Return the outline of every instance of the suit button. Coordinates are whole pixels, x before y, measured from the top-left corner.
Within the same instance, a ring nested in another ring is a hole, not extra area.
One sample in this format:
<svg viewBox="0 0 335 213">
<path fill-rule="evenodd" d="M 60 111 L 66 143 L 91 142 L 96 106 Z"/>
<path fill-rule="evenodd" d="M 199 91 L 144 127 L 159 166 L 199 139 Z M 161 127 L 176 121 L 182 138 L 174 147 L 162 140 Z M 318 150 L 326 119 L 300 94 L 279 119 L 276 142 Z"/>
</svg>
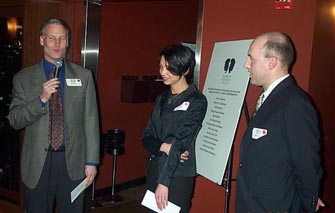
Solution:
<svg viewBox="0 0 335 213">
<path fill-rule="evenodd" d="M 243 166 L 242 162 L 241 164 L 240 162 L 239 167 L 242 168 Z"/>
</svg>

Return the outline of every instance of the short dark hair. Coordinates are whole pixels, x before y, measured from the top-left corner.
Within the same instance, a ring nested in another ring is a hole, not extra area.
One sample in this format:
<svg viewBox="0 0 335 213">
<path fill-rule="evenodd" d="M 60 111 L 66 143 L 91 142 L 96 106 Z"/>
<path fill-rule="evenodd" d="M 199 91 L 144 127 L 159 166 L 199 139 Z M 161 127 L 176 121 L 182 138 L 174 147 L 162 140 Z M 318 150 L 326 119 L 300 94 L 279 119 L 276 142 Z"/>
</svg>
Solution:
<svg viewBox="0 0 335 213">
<path fill-rule="evenodd" d="M 279 32 L 269 32 L 264 34 L 263 35 L 267 37 L 267 41 L 264 46 L 265 48 L 265 57 L 277 56 L 281 62 L 284 68 L 290 69 L 291 66 L 294 61 L 295 57 L 295 52 L 292 41 L 291 40 L 286 34 Z"/>
<path fill-rule="evenodd" d="M 195 64 L 195 55 L 194 51 L 187 47 L 181 44 L 175 44 L 165 48 L 160 54 L 160 59 L 163 55 L 167 63 L 167 70 L 169 70 L 172 74 L 180 76 L 184 75 L 186 73 L 185 78 L 186 76 L 187 81 L 190 82 L 193 75 Z"/>
<path fill-rule="evenodd" d="M 66 38 L 69 39 L 70 37 L 70 29 L 68 25 L 64 20 L 55 18 L 50 18 L 52 19 L 48 19 L 41 25 L 40 30 L 40 34 L 41 36 L 45 36 L 45 31 L 46 27 L 50 24 L 54 24 L 61 25 L 64 27 L 66 35 Z"/>
</svg>

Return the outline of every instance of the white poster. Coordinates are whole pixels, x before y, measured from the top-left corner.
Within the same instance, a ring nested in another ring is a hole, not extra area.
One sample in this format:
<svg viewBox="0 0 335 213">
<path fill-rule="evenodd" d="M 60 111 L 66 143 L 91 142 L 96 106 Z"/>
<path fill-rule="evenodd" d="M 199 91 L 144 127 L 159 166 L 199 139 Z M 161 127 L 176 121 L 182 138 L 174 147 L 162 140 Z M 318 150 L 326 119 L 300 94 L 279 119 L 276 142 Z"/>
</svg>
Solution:
<svg viewBox="0 0 335 213">
<path fill-rule="evenodd" d="M 196 142 L 196 153 L 197 173 L 218 184 L 222 183 L 223 178 L 230 151 L 234 138 L 236 129 L 239 119 L 249 79 L 249 75 L 247 71 L 243 66 L 246 59 L 249 46 L 252 40 L 242 40 L 238 41 L 220 42 L 215 43 L 203 91 L 207 98 L 208 102 L 208 107 L 206 116 L 203 122 L 203 126 L 198 135 Z"/>
</svg>

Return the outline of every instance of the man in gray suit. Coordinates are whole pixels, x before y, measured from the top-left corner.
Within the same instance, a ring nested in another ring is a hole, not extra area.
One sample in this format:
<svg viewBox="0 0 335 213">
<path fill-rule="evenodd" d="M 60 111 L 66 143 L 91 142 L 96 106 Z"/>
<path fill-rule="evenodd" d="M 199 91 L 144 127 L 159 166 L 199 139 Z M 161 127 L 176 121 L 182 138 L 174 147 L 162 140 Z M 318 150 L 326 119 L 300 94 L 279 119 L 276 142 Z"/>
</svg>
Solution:
<svg viewBox="0 0 335 213">
<path fill-rule="evenodd" d="M 92 74 L 89 70 L 65 60 L 66 52 L 69 42 L 69 26 L 61 19 L 49 19 L 40 27 L 40 43 L 43 48 L 44 58 L 40 63 L 24 69 L 15 75 L 13 82 L 13 94 L 8 118 L 12 127 L 16 129 L 25 129 L 25 133 L 21 159 L 21 174 L 23 183 L 25 208 L 27 212 L 52 212 L 54 199 L 57 201 L 57 212 L 83 212 L 83 193 L 71 204 L 70 193 L 86 176 L 86 186 L 90 185 L 93 181 L 97 172 L 96 166 L 99 162 L 99 127 L 95 87 Z M 53 133 L 49 120 L 51 120 L 51 99 L 60 91 L 61 112 L 62 124 L 60 130 L 60 143 L 55 147 L 49 138 Z M 53 76 L 53 69 L 55 62 L 59 75 Z"/>
</svg>

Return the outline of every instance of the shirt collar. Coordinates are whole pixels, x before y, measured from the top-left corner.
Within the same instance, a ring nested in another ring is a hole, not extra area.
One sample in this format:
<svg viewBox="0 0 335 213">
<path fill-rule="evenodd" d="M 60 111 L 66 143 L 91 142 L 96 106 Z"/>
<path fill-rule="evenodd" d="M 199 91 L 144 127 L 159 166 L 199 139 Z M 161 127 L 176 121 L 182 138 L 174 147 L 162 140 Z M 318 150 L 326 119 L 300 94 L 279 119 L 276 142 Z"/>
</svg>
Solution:
<svg viewBox="0 0 335 213">
<path fill-rule="evenodd" d="M 270 84 L 268 88 L 263 92 L 264 96 L 263 103 L 265 100 L 277 85 L 281 82 L 288 77 L 289 77 L 289 74 L 288 74 L 286 75 L 285 75 L 281 77 L 276 80 L 271 84 Z"/>
</svg>

